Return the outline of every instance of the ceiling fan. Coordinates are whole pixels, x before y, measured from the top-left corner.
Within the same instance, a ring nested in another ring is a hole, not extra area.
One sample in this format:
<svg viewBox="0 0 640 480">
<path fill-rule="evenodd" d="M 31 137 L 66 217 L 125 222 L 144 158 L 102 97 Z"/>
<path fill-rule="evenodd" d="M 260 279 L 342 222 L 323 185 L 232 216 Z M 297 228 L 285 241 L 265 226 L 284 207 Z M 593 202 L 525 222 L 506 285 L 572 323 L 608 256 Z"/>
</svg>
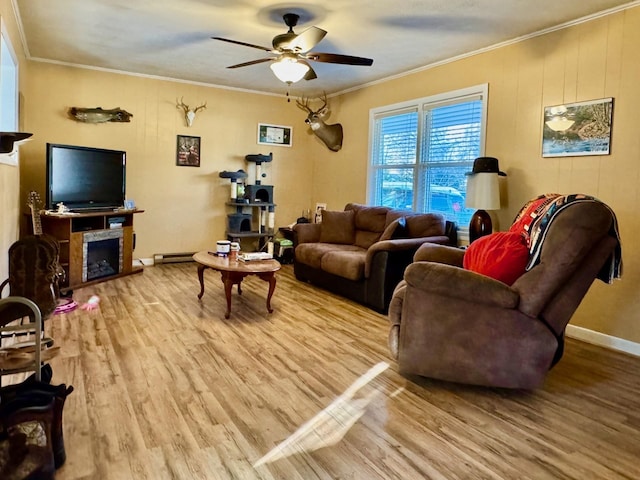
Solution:
<svg viewBox="0 0 640 480">
<path fill-rule="evenodd" d="M 328 32 L 324 30 L 314 26 L 297 35 L 293 30 L 299 19 L 299 15 L 292 13 L 285 13 L 282 18 L 289 29 L 286 33 L 275 36 L 272 41 L 272 48 L 252 44 L 220 37 L 211 37 L 213 39 L 258 49 L 271 53 L 275 56 L 232 65 L 226 68 L 238 68 L 266 62 L 273 62 L 270 66 L 276 76 L 282 81 L 288 84 L 294 83 L 302 79 L 311 80 L 318 77 L 308 61 L 313 61 L 329 63 L 352 65 L 369 66 L 373 65 L 373 60 L 368 58 L 329 53 L 311 52 L 309 51 L 322 40 Z"/>
</svg>

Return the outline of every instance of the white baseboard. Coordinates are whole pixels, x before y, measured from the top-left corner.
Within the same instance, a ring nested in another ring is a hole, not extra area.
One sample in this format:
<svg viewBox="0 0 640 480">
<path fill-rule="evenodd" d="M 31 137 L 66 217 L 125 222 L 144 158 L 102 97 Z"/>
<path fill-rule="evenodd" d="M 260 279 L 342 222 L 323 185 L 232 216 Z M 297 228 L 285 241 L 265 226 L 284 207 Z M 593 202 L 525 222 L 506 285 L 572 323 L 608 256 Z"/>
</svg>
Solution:
<svg viewBox="0 0 640 480">
<path fill-rule="evenodd" d="M 154 265 L 154 260 L 151 258 L 138 258 L 133 260 L 133 266 L 150 266 Z"/>
<path fill-rule="evenodd" d="M 637 343 L 591 330 L 581 327 L 572 325 L 568 325 L 565 332 L 568 337 L 580 340 L 588 343 L 623 352 L 636 356 L 640 356 L 640 343 Z"/>
</svg>

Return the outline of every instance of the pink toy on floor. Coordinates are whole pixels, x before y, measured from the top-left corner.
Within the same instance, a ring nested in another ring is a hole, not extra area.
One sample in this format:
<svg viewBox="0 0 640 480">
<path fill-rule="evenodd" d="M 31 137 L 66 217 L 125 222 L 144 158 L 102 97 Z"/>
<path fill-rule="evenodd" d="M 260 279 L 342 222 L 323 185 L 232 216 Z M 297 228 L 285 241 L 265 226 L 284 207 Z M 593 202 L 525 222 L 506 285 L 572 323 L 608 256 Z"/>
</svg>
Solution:
<svg viewBox="0 0 640 480">
<path fill-rule="evenodd" d="M 98 296 L 96 295 L 92 295 L 87 302 L 82 305 L 81 309 L 85 310 L 90 311 L 97 309 L 99 306 L 100 300 Z"/>
</svg>

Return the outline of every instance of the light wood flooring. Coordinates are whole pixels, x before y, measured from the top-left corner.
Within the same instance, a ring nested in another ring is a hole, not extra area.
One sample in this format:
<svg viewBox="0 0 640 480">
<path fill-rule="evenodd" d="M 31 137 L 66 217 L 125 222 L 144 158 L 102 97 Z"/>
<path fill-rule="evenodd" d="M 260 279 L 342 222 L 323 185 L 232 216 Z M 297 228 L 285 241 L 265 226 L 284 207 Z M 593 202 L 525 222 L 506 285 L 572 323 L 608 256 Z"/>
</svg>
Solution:
<svg viewBox="0 0 640 480">
<path fill-rule="evenodd" d="M 569 339 L 563 360 L 551 372 L 543 389 L 531 392 L 488 389 L 400 376 L 387 351 L 387 317 L 294 279 L 291 265 L 280 270 L 270 315 L 265 310 L 266 283 L 253 276 L 246 278 L 241 298 L 234 292 L 231 319 L 224 320 L 225 302 L 218 272 L 205 271 L 206 291 L 201 302 L 196 298 L 199 288 L 194 262 L 145 268 L 144 273 L 77 290 L 74 296 L 80 304 L 95 293 L 101 298 L 100 309 L 90 312 L 79 310 L 49 319 L 46 329 L 63 351 L 52 363 L 55 383 L 71 383 L 76 390 L 68 399 L 63 416 L 68 461 L 56 474 L 58 480 L 97 479 L 482 479 L 640 479 L 640 359 Z M 381 361 L 391 364 L 352 398 L 363 403 L 343 403 L 340 411 L 326 413 L 329 422 L 284 452 L 286 457 L 255 467 L 256 462 L 329 405 L 369 369 Z M 341 439 L 335 430 L 347 426 L 361 412 L 361 416 Z M 318 449 L 318 442 L 335 443 Z"/>
</svg>

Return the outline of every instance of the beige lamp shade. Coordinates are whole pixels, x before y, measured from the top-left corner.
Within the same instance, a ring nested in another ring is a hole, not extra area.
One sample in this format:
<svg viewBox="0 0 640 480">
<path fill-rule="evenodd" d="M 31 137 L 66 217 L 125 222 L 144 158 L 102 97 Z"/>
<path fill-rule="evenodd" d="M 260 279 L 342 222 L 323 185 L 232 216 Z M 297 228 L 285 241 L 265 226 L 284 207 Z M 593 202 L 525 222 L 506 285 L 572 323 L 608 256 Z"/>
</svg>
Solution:
<svg viewBox="0 0 640 480">
<path fill-rule="evenodd" d="M 473 208 L 485 210 L 496 210 L 500 209 L 500 195 L 499 188 L 498 173 L 476 173 L 467 177 L 467 189 L 465 205 L 469 208 Z"/>
</svg>

